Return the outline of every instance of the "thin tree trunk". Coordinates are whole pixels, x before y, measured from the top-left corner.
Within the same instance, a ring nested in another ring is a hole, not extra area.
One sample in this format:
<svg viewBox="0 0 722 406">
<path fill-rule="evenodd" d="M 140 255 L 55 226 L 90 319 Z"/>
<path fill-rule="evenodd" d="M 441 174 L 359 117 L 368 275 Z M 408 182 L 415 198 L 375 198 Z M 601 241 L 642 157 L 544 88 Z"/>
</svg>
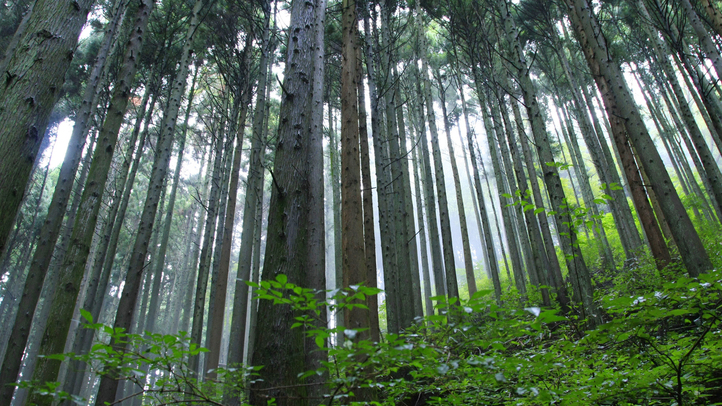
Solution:
<svg viewBox="0 0 722 406">
<path fill-rule="evenodd" d="M 489 218 L 490 213 L 487 210 L 486 204 L 483 195 L 478 161 L 476 155 L 472 131 L 470 129 L 467 105 L 463 89 L 460 89 L 460 94 L 462 109 L 464 116 L 468 144 L 468 148 L 472 165 L 474 181 L 474 188 L 479 206 L 482 226 L 484 231 L 481 235 L 485 242 L 487 262 L 487 274 L 491 277 L 497 302 L 501 301 L 501 285 L 499 277 L 498 263 L 493 241 L 491 237 L 491 230 Z"/>
<path fill-rule="evenodd" d="M 163 117 L 156 156 L 151 170 L 148 190 L 142 215 L 140 221 L 123 290 L 115 317 L 114 328 L 128 330 L 132 323 L 133 308 L 136 304 L 146 260 L 152 228 L 157 211 L 160 192 L 168 171 L 177 120 L 186 85 L 189 67 L 193 52 L 193 38 L 200 21 L 200 11 L 205 4 L 204 0 L 198 0 L 193 9 L 188 31 L 185 38 L 178 69 L 172 83 L 172 90 L 168 105 Z M 119 381 L 111 374 L 106 374 L 101 379 L 96 404 L 101 406 L 105 402 L 113 402 Z"/>
<path fill-rule="evenodd" d="M 457 203 L 457 209 L 459 213 L 462 242 L 465 270 L 465 274 L 467 282 L 469 297 L 477 292 L 476 281 L 474 273 L 474 266 L 472 258 L 469 237 L 465 208 L 462 195 L 461 183 L 451 136 L 450 123 L 446 107 L 445 90 L 441 77 L 437 75 L 439 90 L 440 100 L 444 122 L 444 127 L 447 138 L 447 142 L 449 151 Z"/>
<path fill-rule="evenodd" d="M 377 288 L 376 242 L 374 222 L 373 191 L 370 168 L 370 156 L 367 125 L 366 100 L 363 82 L 364 77 L 362 64 L 361 49 L 357 45 L 357 71 L 358 75 L 357 86 L 359 117 L 359 129 L 362 184 L 362 200 L 364 220 L 364 236 L 366 271 L 366 282 L 370 288 Z M 378 310 L 378 295 L 369 295 L 366 303 L 369 308 L 370 326 L 370 339 L 374 342 L 380 342 L 380 332 Z M 367 64 L 372 62 L 367 60 Z"/>
</svg>

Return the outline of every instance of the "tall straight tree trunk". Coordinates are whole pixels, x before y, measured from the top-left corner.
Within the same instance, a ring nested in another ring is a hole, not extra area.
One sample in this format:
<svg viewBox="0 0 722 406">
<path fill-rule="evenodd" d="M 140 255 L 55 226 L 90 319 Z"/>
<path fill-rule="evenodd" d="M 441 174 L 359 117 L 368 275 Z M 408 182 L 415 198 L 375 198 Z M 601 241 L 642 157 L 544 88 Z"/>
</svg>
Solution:
<svg viewBox="0 0 722 406">
<path fill-rule="evenodd" d="M 502 196 L 508 193 L 505 189 L 504 172 L 499 158 L 498 143 L 505 138 L 503 125 L 500 121 L 500 117 L 498 109 L 494 106 L 482 89 L 478 88 L 477 92 L 487 137 L 488 147 L 494 173 L 494 177 L 501 206 L 502 224 L 504 228 L 507 245 L 512 266 L 511 271 L 514 277 L 514 284 L 519 294 L 525 297 L 526 293 L 526 282 L 524 276 L 524 269 L 522 263 L 522 256 L 517 243 L 515 226 L 512 221 L 512 215 L 510 207 L 513 203 L 512 199 Z M 480 76 L 474 76 L 477 80 L 477 87 L 481 87 Z M 491 109 L 491 116 L 488 110 Z"/>
<path fill-rule="evenodd" d="M 551 276 L 551 269 L 552 265 L 547 253 L 540 230 L 540 226 L 534 214 L 535 210 L 524 210 L 524 220 L 526 224 L 531 245 L 533 258 L 536 268 L 538 285 L 553 286 L 553 280 Z M 525 199 L 531 199 L 532 192 L 528 188 L 528 183 L 526 175 L 524 171 L 523 162 L 524 157 L 516 140 L 515 132 L 511 130 L 507 132 L 508 145 L 516 176 L 519 182 L 519 191 L 521 196 Z M 517 128 L 516 129 L 520 139 L 525 139 L 527 135 L 524 130 L 522 118 L 517 104 L 512 97 L 510 101 Z M 551 301 L 547 288 L 541 288 L 542 303 L 546 306 L 551 306 Z M 536 176 L 534 165 L 528 167 L 530 178 Z"/>
<path fill-rule="evenodd" d="M 490 214 L 487 209 L 483 195 L 479 167 L 472 132 L 469 125 L 468 110 L 464 93 L 462 88 L 459 93 L 467 132 L 466 132 L 468 144 L 468 148 L 472 165 L 474 181 L 474 188 L 479 206 L 482 225 L 484 231 L 481 237 L 484 239 L 488 266 L 487 274 L 491 277 L 497 302 L 501 300 L 501 286 L 499 276 L 498 262 L 492 238 L 489 217 Z"/>
<path fill-rule="evenodd" d="M 326 300 L 326 290 L 325 235 L 323 129 L 323 107 L 325 60 L 325 45 L 326 0 L 316 0 L 313 33 L 316 46 L 312 57 L 314 61 L 311 105 L 312 109 L 306 166 L 308 171 L 308 185 L 309 189 L 307 235 L 306 246 L 307 252 L 306 265 L 307 269 L 306 286 L 314 290 L 318 301 Z M 320 369 L 328 359 L 327 353 L 319 348 L 314 337 L 306 336 L 305 347 L 315 349 L 306 352 L 305 361 L 306 369 Z M 305 382 L 311 384 L 308 391 L 309 398 L 321 398 L 326 393 L 323 385 L 328 378 L 327 372 L 306 378 Z M 311 327 L 321 329 L 328 328 L 327 309 L 323 306 Z M 363 259 L 363 231 L 359 227 L 361 242 L 361 254 Z M 352 79 L 356 80 L 356 60 L 351 67 L 353 71 Z M 356 157 L 358 160 L 358 139 L 356 139 Z M 347 207 L 342 195 L 342 210 Z M 365 264 L 361 264 L 360 269 L 365 273 Z M 361 216 L 360 195 L 359 196 L 359 216 Z M 354 17 L 356 10 L 354 3 L 353 8 Z M 354 92 L 354 104 L 357 97 Z M 337 276 L 340 268 L 336 267 Z M 354 38 L 359 34 L 353 32 Z M 355 93 L 355 82 L 352 89 Z M 357 49 L 353 49 L 354 57 Z M 324 347 L 329 346 L 327 341 Z M 342 180 L 344 175 L 342 170 Z"/>
<path fill-rule="evenodd" d="M 409 274 L 404 275 L 400 275 L 402 281 L 409 280 L 412 282 L 406 284 L 402 283 L 400 284 L 405 296 L 411 295 L 413 306 L 407 306 L 412 313 L 414 320 L 418 317 L 423 317 L 423 308 L 421 295 L 418 252 L 417 245 L 415 224 L 413 214 L 413 199 L 411 190 L 410 175 L 408 162 L 406 119 L 403 110 L 403 104 L 400 86 L 397 82 L 395 88 L 394 103 L 399 135 L 399 163 L 401 166 L 403 201 L 404 208 L 403 212 L 404 220 L 403 222 L 406 228 L 407 241 L 409 256 Z M 395 81 L 399 82 L 399 76 L 396 67 L 392 65 L 392 74 Z"/>
<path fill-rule="evenodd" d="M 373 189 L 370 168 L 370 155 L 368 137 L 365 90 L 363 80 L 364 76 L 362 62 L 362 53 L 360 48 L 357 44 L 357 71 L 358 75 L 357 82 L 358 107 L 359 111 L 359 130 L 362 185 L 362 201 L 364 220 L 364 237 L 366 269 L 366 283 L 373 288 L 377 288 L 376 244 L 373 199 Z M 366 298 L 369 309 L 370 325 L 370 339 L 374 342 L 380 342 L 380 332 L 378 312 L 378 295 L 371 295 Z"/>
<path fill-rule="evenodd" d="M 358 24 L 355 0 L 342 0 L 342 62 L 341 85 L 341 116 L 342 204 L 342 222 L 344 228 L 342 234 L 343 260 L 343 287 L 351 290 L 354 285 L 367 284 L 367 275 L 364 238 L 359 149 L 359 126 L 357 84 L 358 77 L 357 68 L 357 54 Z M 357 340 L 370 338 L 370 320 L 368 308 L 356 307 L 344 311 L 344 328 L 358 330 Z M 359 390 L 356 399 L 365 400 L 366 391 Z M 393 116 L 393 111 L 387 111 L 388 115 Z M 405 244 L 404 240 L 396 243 Z"/>
<path fill-rule="evenodd" d="M 116 188 L 112 204 L 108 212 L 106 223 L 92 266 L 83 304 L 81 308 L 89 311 L 97 323 L 98 314 L 92 310 L 101 306 L 95 301 L 102 301 L 102 296 L 97 294 L 100 290 L 104 293 L 108 282 L 109 273 L 103 273 L 103 265 L 113 234 L 115 221 L 127 187 L 129 189 L 133 186 L 126 183 L 129 168 L 135 151 L 141 123 L 144 116 L 151 92 L 147 89 L 136 119 L 134 130 L 130 138 L 122 166 L 116 176 Z M 81 382 L 84 375 L 85 363 L 72 361 L 73 367 L 69 368 L 66 376 L 64 390 L 79 396 Z M 89 329 L 79 329 L 73 344 L 73 353 L 80 354 L 87 352 L 90 347 L 94 331 Z M 142 153 L 142 149 L 145 133 L 138 147 L 138 154 Z"/>
<path fill-rule="evenodd" d="M 309 183 L 318 180 L 311 177 L 308 169 L 318 158 L 310 155 L 321 152 L 312 146 L 311 138 L 313 99 L 312 83 L 309 79 L 314 77 L 316 47 L 321 47 L 317 40 L 315 25 L 318 20 L 320 2 L 293 0 L 291 4 L 291 13 L 287 59 L 282 90 L 277 143 L 273 172 L 273 188 L 268 219 L 267 244 L 262 280 L 276 280 L 283 274 L 290 283 L 306 287 L 313 281 L 307 270 L 309 250 L 306 243 L 309 236 L 310 201 L 319 197 L 310 195 L 310 190 L 318 190 Z M 257 380 L 251 385 L 250 404 L 266 403 L 267 395 L 276 398 L 278 405 L 308 405 L 309 387 L 296 385 L 299 373 L 314 368 L 309 362 L 308 352 L 322 350 L 309 347 L 303 329 L 291 327 L 300 313 L 292 310 L 286 305 L 276 305 L 266 300 L 259 302 L 258 320 L 252 364 L 265 366 L 259 372 L 261 380 Z M 314 289 L 325 289 L 325 280 L 323 286 L 309 286 Z M 257 389 L 268 389 L 261 392 Z"/>
<path fill-rule="evenodd" d="M 465 208 L 462 195 L 461 183 L 451 136 L 450 123 L 446 106 L 445 94 L 446 92 L 441 77 L 436 75 L 437 79 L 444 123 L 444 129 L 446 134 L 451 164 L 457 203 L 457 208 L 459 215 L 466 278 L 467 282 L 469 297 L 476 293 L 477 289 L 471 252 Z"/>
<path fill-rule="evenodd" d="M 194 6 L 188 29 L 185 38 L 178 69 L 172 82 L 172 89 L 167 108 L 164 112 L 155 159 L 151 170 L 148 189 L 124 285 L 115 317 L 114 328 L 128 330 L 132 323 L 133 310 L 136 304 L 148 252 L 148 247 L 159 201 L 159 195 L 166 178 L 172 152 L 174 137 L 178 116 L 186 86 L 189 68 L 193 53 L 193 40 L 199 24 L 201 8 L 207 3 L 203 0 L 198 0 Z M 96 405 L 113 402 L 119 381 L 111 373 L 103 376 L 100 383 L 96 400 Z"/>
<path fill-rule="evenodd" d="M 458 125 L 459 139 L 462 146 L 462 151 L 467 179 L 471 189 L 472 201 L 476 217 L 479 236 L 482 249 L 482 257 L 484 265 L 483 267 L 488 278 L 491 278 L 488 251 L 486 247 L 486 241 L 484 237 L 484 232 L 482 226 L 483 223 L 481 217 L 478 200 L 476 197 L 476 188 L 469 167 L 467 146 L 462 133 L 461 125 Z M 461 75 L 457 72 L 455 79 L 458 89 L 462 106 L 462 113 L 464 117 L 465 130 L 467 134 L 471 134 L 472 129 L 470 128 L 463 90 L 463 82 L 461 79 Z M 457 65 L 456 69 L 459 69 Z"/>
<path fill-rule="evenodd" d="M 49 317 L 56 322 L 46 325 L 40 352 L 45 355 L 58 353 L 62 351 L 65 343 L 76 301 L 80 293 L 80 285 L 90 251 L 90 246 L 94 235 L 105 186 L 116 145 L 121 124 L 125 115 L 138 62 L 136 56 L 140 51 L 147 24 L 155 2 L 147 0 L 138 5 L 131 34 L 127 42 L 122 68 L 118 76 L 106 117 L 100 132 L 98 144 L 95 150 L 88 177 L 73 230 L 70 246 L 61 266 L 59 285 L 65 288 L 56 290 L 52 303 L 52 309 Z M 43 382 L 56 380 L 60 365 L 59 361 L 45 358 L 38 363 L 33 377 Z M 47 397 L 34 396 L 29 401 L 45 404 L 51 400 Z"/>
<path fill-rule="evenodd" d="M 602 58 L 602 55 L 608 55 L 606 41 L 602 36 L 595 36 L 595 32 L 599 32 L 599 25 L 586 0 L 566 0 L 577 37 L 593 72 L 598 72 L 595 76 L 598 86 L 602 87 L 602 82 L 607 82 L 609 86 L 606 99 L 613 99 L 617 104 L 615 113 L 624 119 L 624 123 L 632 143 L 645 158 L 641 162 L 660 199 L 660 206 L 668 221 L 683 260 L 690 275 L 695 276 L 710 269 L 712 265 L 699 237 L 674 187 L 644 124 L 627 87 L 618 64 L 609 58 Z"/>
<path fill-rule="evenodd" d="M 27 29 L 20 31 L 15 51 L 3 60 L 3 79 L 0 87 L 0 121 L 4 124 L 0 130 L 0 196 L 0 255 L 5 251 L 5 247 L 24 196 L 24 191 L 45 133 L 51 111 L 60 96 L 65 74 L 70 64 L 82 28 L 94 0 L 40 0 L 35 2 L 26 22 Z M 16 377 L 7 378 L 3 376 L 0 380 L 3 399 L 11 400 L 5 394 L 7 384 L 13 382 Z"/>
<path fill-rule="evenodd" d="M 433 100 L 431 92 L 431 86 L 428 76 L 427 48 L 425 35 L 425 31 L 419 30 L 417 34 L 420 48 L 421 70 L 420 75 L 424 85 L 424 93 L 428 123 L 431 136 L 431 142 L 433 154 L 440 222 L 441 233 L 443 244 L 443 251 L 446 287 L 445 295 L 449 298 L 458 298 L 458 284 L 456 276 L 455 259 L 446 191 L 446 185 L 444 174 L 435 116 L 433 106 Z M 417 14 L 417 30 L 421 23 L 422 14 Z"/>
<path fill-rule="evenodd" d="M 404 187 L 405 183 L 404 175 L 408 175 L 408 171 L 404 172 L 400 150 L 400 132 L 398 120 L 398 87 L 397 74 L 391 62 L 395 42 L 391 35 L 390 30 L 392 22 L 393 3 L 385 3 L 381 8 L 381 45 L 379 49 L 388 50 L 380 54 L 380 70 L 383 75 L 385 84 L 382 89 L 386 122 L 386 127 L 391 183 L 389 189 L 393 192 L 390 196 L 390 207 L 394 224 L 395 236 L 396 266 L 390 269 L 384 269 L 384 275 L 387 280 L 392 281 L 396 291 L 397 309 L 401 326 L 411 325 L 416 315 L 416 303 L 413 288 L 412 268 L 414 264 L 418 270 L 418 258 L 412 258 L 409 246 L 412 239 L 408 228 L 409 214 L 407 210 L 407 198 Z M 412 283 L 402 283 L 409 280 Z"/>
<path fill-rule="evenodd" d="M 566 124 L 567 145 L 569 146 L 569 152 L 575 165 L 575 172 L 582 192 L 582 196 L 585 205 L 589 212 L 588 221 L 591 221 L 591 227 L 601 260 L 602 266 L 610 270 L 615 270 L 615 265 L 613 255 L 603 226 L 600 220 L 601 216 L 599 209 L 595 201 L 594 195 L 587 170 L 570 115 L 564 103 L 558 98 L 558 106 L 561 111 L 559 118 L 563 117 L 562 125 Z"/>
<path fill-rule="evenodd" d="M 722 212 L 716 198 L 713 185 L 710 183 L 711 178 L 706 169 L 707 168 L 700 159 L 696 145 L 691 139 L 690 133 L 696 132 L 698 137 L 702 137 L 700 129 L 690 130 L 690 123 L 685 120 L 685 126 L 677 113 L 684 108 L 679 104 L 680 99 L 678 95 L 671 96 L 666 88 L 660 88 L 660 92 L 664 102 L 667 106 L 667 110 L 670 114 L 680 137 L 684 143 L 695 167 L 709 196 L 710 205 L 706 197 L 702 192 L 697 183 L 696 179 L 690 170 L 690 180 L 692 180 L 698 191 L 698 195 L 704 203 L 704 205 L 712 214 L 713 208 L 717 218 L 722 218 Z M 647 86 L 643 86 L 636 75 L 637 82 L 640 87 L 650 109 L 656 108 L 656 106 L 646 100 L 646 93 L 651 91 Z M 705 141 L 703 148 L 708 150 L 707 157 L 712 160 L 715 169 L 717 166 L 712 158 Z M 682 98 L 685 107 L 689 110 L 689 106 L 686 103 L 686 99 Z M 696 122 L 692 123 L 696 126 Z"/>
<path fill-rule="evenodd" d="M 236 366 L 244 362 L 244 348 L 248 347 L 246 327 L 249 286 L 245 283 L 250 280 L 255 231 L 262 226 L 256 220 L 258 197 L 262 193 L 263 183 L 263 172 L 262 161 L 265 150 L 265 140 L 266 130 L 264 126 L 266 111 L 266 92 L 269 60 L 272 58 L 273 46 L 270 40 L 270 12 L 266 12 L 264 19 L 264 29 L 262 39 L 262 53 L 260 57 L 255 109 L 253 115 L 251 147 L 244 205 L 240 248 L 236 278 L 231 327 L 231 341 L 228 351 L 227 366 Z M 240 398 L 232 398 L 227 401 L 234 406 L 240 403 Z M 236 178 L 236 186 L 231 189 L 236 190 L 238 181 Z M 228 253 L 230 257 L 230 244 Z"/>
<path fill-rule="evenodd" d="M 578 82 L 570 67 L 558 34 L 554 31 L 553 38 L 556 44 L 555 50 L 563 67 L 565 76 L 569 80 L 573 103 L 583 137 L 586 144 L 601 183 L 608 186 L 604 192 L 613 197 L 608 203 L 610 207 L 625 255 L 628 260 L 636 257 L 642 242 L 638 234 L 622 187 L 612 187 L 612 182 L 621 185 L 614 163 L 611 159 L 611 155 L 604 154 L 604 148 L 608 149 L 596 117 L 596 112 L 590 111 L 596 126 L 593 125 L 584 107 L 584 97 L 580 92 Z M 582 88 L 584 92 L 587 88 Z"/>
<path fill-rule="evenodd" d="M 424 289 L 423 295 L 424 299 L 424 304 L 427 316 L 434 314 L 433 303 L 431 299 L 432 296 L 431 281 L 428 251 L 427 244 L 427 228 L 424 223 L 423 202 L 420 178 L 420 173 L 424 173 L 424 169 L 419 169 L 422 163 L 417 151 L 418 142 L 416 137 L 412 135 L 413 146 L 411 150 L 412 154 L 412 160 L 414 175 L 417 219 L 419 227 L 419 237 L 421 253 L 421 264 Z"/>
<path fill-rule="evenodd" d="M 199 69 L 197 68 L 194 73 L 190 89 L 188 95 L 188 105 L 185 114 L 184 123 L 179 135 L 178 146 L 178 151 L 172 186 L 165 211 L 166 215 L 164 221 L 159 245 L 157 249 L 155 268 L 152 273 L 157 277 L 157 282 L 154 280 L 145 331 L 156 332 L 156 320 L 158 316 L 160 295 L 159 289 L 160 285 L 160 281 L 165 269 L 166 257 L 175 206 L 176 197 L 182 168 L 189 119 L 193 104 L 195 88 Z"/>
<path fill-rule="evenodd" d="M 515 222 L 515 228 L 528 275 L 530 283 L 534 286 L 539 286 L 539 270 L 538 266 L 539 262 L 535 257 L 536 254 L 532 252 L 530 231 L 527 228 L 524 218 L 524 208 L 520 205 L 516 205 L 510 208 Z M 498 144 L 506 177 L 507 193 L 511 194 L 520 189 L 515 176 L 514 165 L 511 160 L 512 157 L 506 140 L 513 136 L 514 129 L 511 123 L 508 110 L 503 96 L 498 99 L 498 104 L 494 108 L 499 110 L 498 112 L 502 120 L 506 135 L 498 140 Z M 522 279 L 526 278 L 522 273 Z"/>
<path fill-rule="evenodd" d="M 333 107 L 330 98 L 330 85 L 326 90 L 329 97 L 328 106 L 329 149 L 331 190 L 332 196 L 333 233 L 334 261 L 334 285 L 335 289 L 341 289 L 343 286 L 342 282 L 343 278 L 342 271 L 342 235 L 341 212 L 341 165 L 339 153 L 340 150 L 339 143 L 335 130 L 335 120 Z M 340 311 L 335 314 L 335 326 L 339 327 L 343 326 L 344 316 Z M 339 342 L 342 338 L 339 334 L 338 338 Z"/>
<path fill-rule="evenodd" d="M 379 218 L 385 297 L 387 312 L 387 327 L 389 332 L 396 333 L 400 331 L 399 313 L 396 300 L 397 294 L 395 283 L 389 284 L 387 270 L 392 270 L 395 266 L 396 259 L 394 250 L 395 244 L 394 224 L 391 220 L 390 188 L 391 184 L 390 165 L 385 165 L 388 161 L 388 155 L 384 140 L 385 136 L 382 129 L 382 118 L 380 102 L 376 85 L 378 81 L 374 59 L 376 55 L 373 48 L 372 35 L 365 35 L 365 54 L 367 63 L 369 92 L 370 97 L 372 132 L 376 178 Z M 364 32 L 372 33 L 368 8 L 364 14 Z M 374 29 L 372 34 L 377 35 L 379 30 Z"/>
<path fill-rule="evenodd" d="M 213 238 L 215 234 L 218 216 L 218 202 L 220 198 L 224 162 L 229 150 L 224 151 L 225 135 L 224 125 L 220 125 L 214 141 L 215 151 L 214 161 L 203 236 L 203 242 L 200 252 L 195 297 L 192 316 L 191 335 L 191 341 L 201 347 L 204 322 L 204 315 L 207 299 L 206 295 L 210 276 L 213 245 Z M 189 368 L 200 376 L 205 375 L 200 369 L 200 354 L 190 357 Z"/>
</svg>

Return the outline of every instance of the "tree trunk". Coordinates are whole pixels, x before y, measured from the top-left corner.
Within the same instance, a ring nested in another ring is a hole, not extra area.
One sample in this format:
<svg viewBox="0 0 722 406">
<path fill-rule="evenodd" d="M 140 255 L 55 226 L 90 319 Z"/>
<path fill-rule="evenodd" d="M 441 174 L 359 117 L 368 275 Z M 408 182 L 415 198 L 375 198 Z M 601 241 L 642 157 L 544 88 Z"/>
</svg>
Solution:
<svg viewBox="0 0 722 406">
<path fill-rule="evenodd" d="M 377 288 L 376 244 L 373 199 L 373 189 L 370 168 L 370 156 L 367 125 L 366 100 L 363 81 L 362 51 L 357 45 L 357 71 L 358 75 L 357 82 L 357 88 L 359 116 L 359 130 L 362 185 L 362 201 L 364 220 L 364 237 L 366 272 L 366 283 L 373 288 Z M 368 295 L 366 304 L 369 308 L 370 328 L 370 339 L 374 342 L 380 342 L 380 332 L 378 310 L 378 295 Z M 367 64 L 372 62 L 367 60 Z"/>
<path fill-rule="evenodd" d="M 445 89 L 440 75 L 436 75 L 438 83 L 440 99 L 444 121 L 444 127 L 447 138 L 449 153 L 451 164 L 457 203 L 457 209 L 459 213 L 462 243 L 464 257 L 465 273 L 468 289 L 469 297 L 477 292 L 476 281 L 474 273 L 474 266 L 472 258 L 469 237 L 465 208 L 462 195 L 461 183 L 452 141 L 451 136 L 450 123 L 446 107 L 445 93 Z"/>
<path fill-rule="evenodd" d="M 310 175 L 307 168 L 317 159 L 308 152 L 319 153 L 310 144 L 312 121 L 313 98 L 310 78 L 314 77 L 315 48 L 322 45 L 317 43 L 315 27 L 318 5 L 307 1 L 293 0 L 291 4 L 291 14 L 287 60 L 284 76 L 276 151 L 272 176 L 274 185 L 271 198 L 267 236 L 267 252 L 264 265 L 263 280 L 275 280 L 283 274 L 290 283 L 306 287 L 311 280 L 306 268 L 309 261 L 307 244 L 310 209 L 310 200 L 319 197 L 310 195 Z M 260 379 L 253 382 L 250 398 L 250 404 L 266 403 L 267 397 L 275 397 L 278 405 L 305 405 L 309 403 L 307 386 L 296 386 L 298 374 L 315 367 L 308 364 L 307 354 L 319 348 L 308 348 L 303 329 L 291 327 L 299 313 L 290 309 L 287 305 L 276 305 L 265 299 L 259 303 L 258 320 L 252 364 L 265 366 L 259 371 Z M 276 388 L 262 391 L 257 389 Z"/>
<path fill-rule="evenodd" d="M 488 265 L 487 274 L 491 277 L 497 302 L 501 302 L 501 286 L 499 276 L 498 262 L 491 234 L 491 230 L 489 218 L 490 214 L 487 210 L 482 190 L 479 166 L 477 159 L 472 132 L 469 125 L 467 106 L 463 89 L 460 89 L 460 96 L 467 132 L 468 148 L 472 165 L 474 181 L 474 188 L 480 211 L 482 225 L 484 231 L 481 236 L 485 242 L 486 255 L 488 259 L 487 264 Z"/>
<path fill-rule="evenodd" d="M 420 43 L 421 77 L 424 84 L 427 116 L 431 137 L 431 141 L 434 163 L 437 193 L 437 197 L 439 204 L 439 212 L 441 233 L 443 244 L 443 252 L 446 287 L 445 295 L 450 299 L 459 297 L 455 265 L 455 259 L 446 191 L 446 186 L 438 137 L 438 132 L 436 124 L 436 120 L 433 108 L 433 101 L 431 91 L 431 85 L 428 79 L 428 69 L 426 40 L 424 31 L 419 31 L 418 34 Z M 416 15 L 419 20 L 417 24 L 421 24 L 421 14 Z"/>
<path fill-rule="evenodd" d="M 566 0 L 577 36 L 600 89 L 608 83 L 609 87 L 606 91 L 605 104 L 613 99 L 617 103 L 616 116 L 624 118 L 624 123 L 632 143 L 645 158 L 641 161 L 660 199 L 661 208 L 669 223 L 679 248 L 680 254 L 691 276 L 695 276 L 712 268 L 710 260 L 668 175 L 630 94 L 619 67 L 612 59 L 600 57 L 608 54 L 605 39 L 601 36 L 594 36 L 599 24 L 585 0 Z"/>
<path fill-rule="evenodd" d="M 341 178 L 342 182 L 342 222 L 344 228 L 342 234 L 343 260 L 343 285 L 345 289 L 352 289 L 360 284 L 368 285 L 365 252 L 359 152 L 359 137 L 357 53 L 358 24 L 355 0 L 342 0 L 342 45 L 341 102 L 341 146 L 342 168 Z M 370 320 L 368 308 L 355 307 L 344 311 L 344 328 L 357 330 L 356 340 L 370 339 Z M 356 400 L 368 400 L 370 394 L 368 390 L 356 389 Z M 387 113 L 391 118 L 394 112 L 387 109 Z M 402 246 L 406 241 L 397 241 Z"/>
<path fill-rule="evenodd" d="M 185 39 L 178 70 L 172 82 L 172 89 L 170 98 L 161 123 L 161 130 L 155 159 L 151 170 L 148 189 L 124 285 L 117 311 L 113 328 L 128 330 L 132 323 L 133 310 L 136 304 L 146 260 L 152 228 L 156 216 L 160 193 L 166 177 L 169 165 L 177 120 L 186 85 L 189 67 L 193 52 L 193 38 L 200 21 L 200 12 L 206 2 L 202 0 L 198 0 L 194 6 L 190 23 Z M 113 375 L 111 371 L 101 378 L 96 405 L 101 405 L 105 402 L 113 402 L 119 381 Z"/>
<path fill-rule="evenodd" d="M 4 78 L 0 84 L 0 122 L 4 123 L 0 131 L 0 224 L 0 253 L 5 252 L 5 246 L 24 196 L 24 191 L 45 133 L 50 114 L 61 93 L 65 73 L 71 62 L 73 53 L 68 51 L 75 49 L 82 28 L 92 5 L 92 0 L 40 0 L 35 2 L 32 13 L 28 16 L 26 29 L 19 34 L 16 51 L 4 59 Z M 10 397 L 5 396 L 6 385 L 14 381 L 15 375 L 6 379 L 5 374 L 0 379 L 2 398 L 9 402 Z"/>
<path fill-rule="evenodd" d="M 228 352 L 227 365 L 233 367 L 238 366 L 244 362 L 244 348 L 248 346 L 246 342 L 246 326 L 249 291 L 249 286 L 245 283 L 250 280 L 253 249 L 255 245 L 254 235 L 256 229 L 262 226 L 256 222 L 256 216 L 258 197 L 262 192 L 263 184 L 263 172 L 262 161 L 265 150 L 265 138 L 266 132 L 264 126 L 266 110 L 266 92 L 269 60 L 273 51 L 273 46 L 270 41 L 270 12 L 265 12 L 264 29 L 262 40 L 262 52 L 259 67 L 259 74 L 256 93 L 256 103 L 253 115 L 251 147 L 246 187 L 241 236 L 241 242 L 236 277 L 231 328 L 231 341 Z M 234 398 L 227 400 L 234 405 L 238 405 L 241 399 Z M 230 245 L 228 254 L 230 257 Z"/>
<path fill-rule="evenodd" d="M 390 165 L 386 165 L 389 159 L 381 123 L 382 121 L 381 107 L 376 85 L 378 80 L 374 63 L 374 55 L 371 35 L 365 35 L 366 43 L 365 49 L 368 73 L 368 80 L 371 109 L 372 134 L 373 142 L 379 216 L 379 223 L 382 253 L 383 274 L 387 315 L 387 328 L 389 332 L 396 333 L 400 331 L 399 311 L 397 307 L 397 292 L 395 283 L 389 283 L 388 277 L 395 267 L 395 236 L 394 225 L 391 218 L 392 209 L 391 202 L 391 186 Z M 364 15 L 364 32 L 372 33 L 369 14 L 368 10 Z M 374 27 L 373 34 L 377 36 L 378 32 Z"/>
</svg>

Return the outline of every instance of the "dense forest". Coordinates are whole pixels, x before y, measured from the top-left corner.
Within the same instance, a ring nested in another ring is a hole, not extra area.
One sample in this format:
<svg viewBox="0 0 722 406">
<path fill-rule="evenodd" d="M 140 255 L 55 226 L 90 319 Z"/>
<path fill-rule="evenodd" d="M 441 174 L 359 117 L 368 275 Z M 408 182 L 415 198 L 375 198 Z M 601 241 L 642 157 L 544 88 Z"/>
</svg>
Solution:
<svg viewBox="0 0 722 406">
<path fill-rule="evenodd" d="M 418 405 L 722 405 L 722 1 L 708 0 L 0 0 L 0 405 Z"/>
</svg>

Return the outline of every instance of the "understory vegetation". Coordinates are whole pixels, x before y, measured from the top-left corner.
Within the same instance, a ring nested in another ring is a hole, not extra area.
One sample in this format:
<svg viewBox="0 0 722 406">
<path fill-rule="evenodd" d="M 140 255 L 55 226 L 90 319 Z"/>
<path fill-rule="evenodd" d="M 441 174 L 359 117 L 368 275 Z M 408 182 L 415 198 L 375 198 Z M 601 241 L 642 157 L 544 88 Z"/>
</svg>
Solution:
<svg viewBox="0 0 722 406">
<path fill-rule="evenodd" d="M 604 324 L 590 331 L 574 309 L 528 307 L 525 303 L 536 302 L 537 291 L 530 292 L 526 302 L 509 284 L 499 302 L 493 298 L 491 286 L 483 287 L 469 299 L 446 301 L 445 297 L 435 297 L 436 314 L 419 320 L 402 334 L 385 334 L 380 342 L 358 339 L 360 331 L 348 329 L 315 329 L 315 319 L 323 316 L 325 307 L 332 313 L 363 306 L 367 296 L 381 293 L 379 289 L 360 286 L 327 292 L 328 301 L 319 301 L 316 292 L 289 283 L 285 275 L 254 285 L 257 300 L 267 300 L 294 310 L 297 321 L 293 328 L 301 329 L 316 345 L 315 351 L 327 351 L 329 357 L 321 369 L 308 371 L 297 378 L 300 387 L 310 375 L 324 376 L 327 395 L 318 404 L 353 404 L 357 394 L 376 399 L 372 404 L 389 405 L 702 405 L 722 404 L 722 279 L 719 230 L 709 226 L 701 232 L 717 269 L 691 279 L 679 265 L 657 270 L 650 255 L 616 272 L 598 270 L 594 275 L 596 297 Z M 87 328 L 98 330 L 106 339 L 114 337 L 115 346 L 97 343 L 88 355 L 56 355 L 60 359 L 72 358 L 88 363 L 97 374 L 110 374 L 133 383 L 137 394 L 150 404 L 198 403 L 222 405 L 231 394 L 247 393 L 262 366 L 217 369 L 215 380 L 197 381 L 188 366 L 187 357 L 208 351 L 190 343 L 188 334 L 129 334 L 92 321 L 89 312 L 82 312 Z M 24 382 L 22 386 L 63 399 L 82 400 L 54 390 L 59 384 Z"/>
</svg>

